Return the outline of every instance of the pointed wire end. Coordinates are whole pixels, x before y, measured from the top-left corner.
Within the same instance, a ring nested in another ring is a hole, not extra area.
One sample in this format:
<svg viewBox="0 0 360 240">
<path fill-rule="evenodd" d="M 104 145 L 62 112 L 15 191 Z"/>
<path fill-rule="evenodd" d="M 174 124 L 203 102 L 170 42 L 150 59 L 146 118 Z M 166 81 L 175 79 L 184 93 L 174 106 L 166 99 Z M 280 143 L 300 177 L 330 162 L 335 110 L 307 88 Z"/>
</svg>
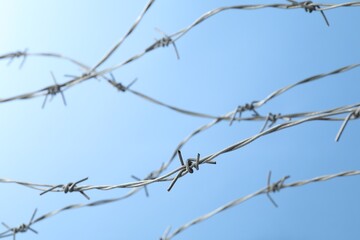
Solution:
<svg viewBox="0 0 360 240">
<path fill-rule="evenodd" d="M 50 71 L 52 77 L 55 84 L 57 84 L 56 79 L 52 71 Z"/>
<path fill-rule="evenodd" d="M 149 197 L 149 193 L 146 185 L 144 187 L 146 197 Z"/>
<path fill-rule="evenodd" d="M 277 209 L 278 207 L 278 205 L 276 203 L 272 198 L 268 192 L 267 195 L 267 196 L 272 203 Z"/>
<path fill-rule="evenodd" d="M 79 192 L 88 200 L 90 200 L 90 197 L 82 191 Z"/>
<path fill-rule="evenodd" d="M 135 78 L 126 88 L 127 91 L 133 84 L 137 82 L 138 78 Z"/>
<path fill-rule="evenodd" d="M 330 27 L 329 21 L 328 20 L 325 14 L 321 9 L 320 11 L 328 27 Z"/>
<path fill-rule="evenodd" d="M 232 125 L 235 119 L 236 111 L 235 112 L 230 121 L 229 126 L 233 126 Z"/>
<path fill-rule="evenodd" d="M 180 150 L 177 151 L 180 162 L 183 167 L 185 165 L 183 159 L 182 154 Z"/>
<path fill-rule="evenodd" d="M 175 50 L 177 58 L 177 60 L 180 60 L 180 58 L 178 50 L 174 41 L 171 40 L 171 42 Z"/>
</svg>

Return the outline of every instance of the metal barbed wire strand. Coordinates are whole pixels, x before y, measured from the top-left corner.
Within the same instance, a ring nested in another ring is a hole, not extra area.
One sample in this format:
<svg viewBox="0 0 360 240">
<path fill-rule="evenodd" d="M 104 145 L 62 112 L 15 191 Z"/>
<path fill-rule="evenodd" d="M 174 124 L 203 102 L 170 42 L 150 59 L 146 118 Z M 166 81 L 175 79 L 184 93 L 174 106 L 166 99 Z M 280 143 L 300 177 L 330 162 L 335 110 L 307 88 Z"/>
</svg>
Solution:
<svg viewBox="0 0 360 240">
<path fill-rule="evenodd" d="M 192 158 L 187 159 L 184 163 L 184 161 L 180 150 L 178 150 L 179 161 L 180 161 L 182 167 L 182 171 L 181 169 L 176 176 L 172 181 L 167 190 L 167 191 L 171 191 L 172 188 L 176 182 L 183 174 L 186 171 L 191 174 L 194 172 L 193 168 L 194 168 L 199 171 L 199 166 L 200 156 L 199 152 L 196 159 Z M 210 161 L 206 163 L 215 164 L 217 163 L 214 161 Z"/>
<path fill-rule="evenodd" d="M 155 39 L 155 43 L 149 46 L 145 51 L 148 52 L 160 47 L 167 47 L 171 44 L 173 45 L 178 61 L 180 58 L 180 56 L 177 48 L 175 43 L 171 37 L 164 32 L 156 28 L 156 30 L 164 35 L 164 37 L 160 39 L 159 40 Z"/>
<path fill-rule="evenodd" d="M 54 83 L 54 85 L 52 87 L 48 88 L 48 92 L 45 96 L 42 106 L 42 108 L 43 110 L 47 101 L 48 96 L 50 95 L 50 101 L 52 101 L 53 97 L 59 93 L 61 94 L 63 102 L 65 106 L 67 105 L 66 102 L 64 94 L 56 80 L 55 76 L 54 75 L 52 71 L 51 74 L 51 75 L 53 79 Z"/>
<path fill-rule="evenodd" d="M 35 222 L 33 221 L 37 211 L 37 209 L 36 208 L 28 224 L 22 224 L 18 227 L 11 228 L 6 224 L 3 222 L 2 221 L 2 225 L 8 229 L 8 230 L 2 233 L 0 233 L 0 238 L 4 238 L 12 235 L 14 240 L 16 239 L 16 234 L 19 233 L 24 233 L 28 231 L 26 230 L 30 230 L 36 234 L 38 234 L 38 232 L 32 228 L 31 229 L 31 225 Z M 11 232 L 13 233 L 10 233 Z"/>
<path fill-rule="evenodd" d="M 125 61 L 110 68 L 103 70 L 100 74 L 105 74 L 113 71 L 141 57 L 147 53 L 157 48 L 162 45 L 161 42 L 169 42 L 174 43 L 181 37 L 186 34 L 189 30 L 210 17 L 222 11 L 230 9 L 245 9 L 247 8 L 252 10 L 264 8 L 269 7 L 273 7 L 283 9 L 289 9 L 304 8 L 300 5 L 286 4 L 272 4 L 268 5 L 260 4 L 258 5 L 241 5 L 221 8 L 210 11 L 204 14 L 199 18 L 192 24 L 186 28 L 182 29 L 175 33 L 167 36 L 165 39 L 161 39 L 157 41 L 151 45 L 142 52 L 137 54 Z M 360 6 L 360 2 L 346 2 L 348 3 L 332 4 L 316 4 L 318 3 L 309 4 L 308 7 L 315 6 L 321 6 L 324 8 L 318 9 L 323 11 L 341 7 L 353 7 Z M 74 79 L 74 83 L 84 80 L 85 79 Z"/>
<path fill-rule="evenodd" d="M 233 151 L 243 147 L 246 145 L 259 138 L 274 132 L 282 130 L 291 127 L 310 121 L 319 120 L 319 118 L 325 117 L 352 112 L 353 111 L 360 106 L 360 103 L 356 104 L 355 104 L 337 108 L 333 111 L 332 112 L 326 111 L 324 113 L 317 115 L 293 121 L 289 121 L 281 124 L 279 124 L 267 129 L 262 132 L 245 139 L 213 154 L 207 156 L 202 159 L 201 162 L 211 160 L 225 153 Z"/>
<path fill-rule="evenodd" d="M 20 232 L 24 233 L 28 230 L 30 230 L 36 233 L 39 233 L 30 227 L 30 225 L 32 225 L 36 223 L 44 220 L 54 216 L 60 213 L 68 210 L 72 210 L 87 207 L 93 207 L 102 205 L 116 202 L 122 200 L 123 200 L 131 196 L 140 190 L 142 188 L 136 188 L 138 189 L 133 189 L 131 190 L 127 193 L 122 196 L 121 197 L 108 199 L 98 200 L 91 203 L 85 204 L 75 204 L 69 205 L 60 209 L 49 212 L 33 220 L 35 216 L 37 209 L 35 211 L 31 219 L 29 224 L 25 225 L 25 224 L 20 225 L 18 228 L 9 228 L 7 225 L 3 224 L 8 230 L 2 233 L 0 233 L 0 238 L 4 238 L 13 235 L 15 240 L 15 235 Z M 9 232 L 13 232 L 14 233 L 9 233 Z"/>
<path fill-rule="evenodd" d="M 90 69 L 91 68 L 82 63 L 72 58 L 65 56 L 61 54 L 55 53 L 29 53 L 27 49 L 23 51 L 19 51 L 6 54 L 0 56 L 0 60 L 3 59 L 10 59 L 9 63 L 15 58 L 23 57 L 24 59 L 28 57 L 34 56 L 41 57 L 48 57 L 60 59 L 68 61 L 80 67 L 85 71 L 89 71 Z M 22 63 L 20 66 L 21 66 L 24 64 Z"/>
<path fill-rule="evenodd" d="M 155 1 L 156 0 L 150 0 L 146 5 L 142 12 L 140 14 L 131 27 L 116 45 L 107 53 L 105 55 L 89 72 L 93 72 L 94 71 L 106 61 L 117 49 L 131 34 L 142 20 L 146 13 L 150 8 Z"/>
<path fill-rule="evenodd" d="M 10 65 L 16 57 L 17 58 L 23 57 L 23 61 L 22 59 L 20 66 L 19 64 L 19 69 L 21 69 L 24 64 L 26 60 L 27 55 L 27 51 L 28 49 L 23 50 L 25 51 L 19 51 L 2 55 L 0 56 L 0 60 L 3 59 L 9 59 L 8 64 L 6 65 Z"/>
<path fill-rule="evenodd" d="M 221 150 L 217 152 L 204 157 L 198 160 L 197 166 L 208 163 L 213 163 L 214 159 L 223 154 L 234 151 L 247 145 L 260 138 L 272 133 L 308 122 L 318 120 L 325 120 L 329 117 L 353 112 L 360 107 L 360 103 L 340 107 L 330 110 L 326 110 L 310 116 L 296 120 L 285 122 L 274 126 L 252 136 L 244 139 Z M 186 175 L 189 173 L 188 169 L 182 164 L 180 166 L 169 172 L 160 176 L 159 175 L 166 170 L 167 166 L 166 164 L 162 164 L 159 170 L 151 172 L 151 174 L 157 174 L 157 177 L 146 178 L 140 181 L 130 182 L 113 185 L 85 185 L 76 187 L 76 191 L 100 190 L 105 191 L 120 188 L 136 188 L 145 186 L 157 182 L 172 182 L 175 178 L 177 179 Z M 32 184 L 34 185 L 33 189 L 49 192 L 64 192 L 65 189 L 61 188 L 60 185 L 46 185 L 47 187 L 42 188 L 40 184 Z M 13 183 L 27 186 L 28 187 L 33 185 L 27 182 L 26 183 L 5 179 L 0 179 L 0 183 Z M 350 120 L 356 120 L 355 119 L 348 119 Z M 176 175 L 175 177 L 170 177 Z M 55 189 L 60 188 L 62 189 Z"/>
<path fill-rule="evenodd" d="M 173 238 L 177 235 L 186 230 L 192 226 L 204 221 L 212 217 L 225 210 L 229 209 L 238 205 L 259 195 L 266 194 L 269 196 L 269 193 L 273 192 L 278 191 L 285 188 L 298 187 L 306 185 L 312 183 L 327 181 L 335 178 L 351 176 L 360 175 L 360 170 L 352 170 L 349 171 L 321 176 L 306 180 L 298 181 L 287 184 L 285 184 L 285 180 L 289 178 L 289 176 L 284 177 L 278 181 L 272 184 L 268 182 L 267 186 L 255 192 L 245 196 L 232 201 L 210 212 L 187 223 L 183 225 L 174 231 L 168 236 L 168 234 L 163 234 L 162 240 L 169 240 Z"/>
<path fill-rule="evenodd" d="M 58 188 L 60 188 L 62 192 L 66 193 L 65 194 L 69 192 L 80 192 L 86 199 L 90 200 L 90 197 L 87 195 L 82 191 L 77 188 L 76 185 L 89 179 L 88 178 L 88 177 L 85 178 L 80 180 L 76 182 L 71 182 L 67 184 L 64 185 L 64 184 L 57 185 L 52 187 L 47 190 L 46 190 L 39 194 L 41 195 L 45 194 L 51 191 L 53 191 Z"/>
<path fill-rule="evenodd" d="M 337 4 L 316 3 L 306 4 L 302 4 L 305 2 L 301 2 L 298 4 L 276 4 L 278 3 L 272 4 L 264 4 L 242 5 L 238 5 L 222 7 L 211 10 L 205 13 L 198 18 L 191 24 L 175 33 L 170 35 L 174 42 L 178 40 L 196 26 L 213 16 L 221 12 L 228 10 L 255 10 L 267 8 L 274 8 L 286 10 L 303 8 L 305 9 L 311 9 L 319 11 L 324 11 L 342 7 L 356 7 L 360 6 L 360 2 L 349 2 Z M 318 9 L 312 9 L 316 7 Z"/>
</svg>

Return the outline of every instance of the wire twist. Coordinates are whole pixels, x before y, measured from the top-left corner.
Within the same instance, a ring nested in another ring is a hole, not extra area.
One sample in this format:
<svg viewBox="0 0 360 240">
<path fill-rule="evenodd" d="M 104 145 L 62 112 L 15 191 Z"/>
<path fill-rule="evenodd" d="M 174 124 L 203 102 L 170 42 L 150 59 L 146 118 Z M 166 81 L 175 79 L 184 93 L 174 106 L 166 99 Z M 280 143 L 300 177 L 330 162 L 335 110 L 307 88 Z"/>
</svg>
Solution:
<svg viewBox="0 0 360 240">
<path fill-rule="evenodd" d="M 270 184 L 271 180 L 271 171 L 270 171 L 268 176 L 267 183 L 267 190 L 266 194 L 269 199 L 275 207 L 279 207 L 278 206 L 272 197 L 271 198 L 270 192 L 274 192 L 272 193 L 279 192 L 284 186 L 284 181 L 291 177 L 290 176 L 286 176 L 276 182 L 272 184 Z"/>
<path fill-rule="evenodd" d="M 184 163 L 184 161 L 180 150 L 177 151 L 181 165 L 181 169 L 176 176 L 172 181 L 167 190 L 167 191 L 171 191 L 172 188 L 178 179 L 187 173 L 193 174 L 192 173 L 194 172 L 193 168 L 196 168 L 194 169 L 199 170 L 200 160 L 200 154 L 198 153 L 196 159 L 192 158 L 187 159 Z M 209 161 L 205 163 L 213 164 L 217 164 L 216 163 L 215 161 Z"/>
<path fill-rule="evenodd" d="M 321 13 L 327 25 L 327 26 L 331 26 L 330 25 L 324 13 L 321 9 L 319 5 L 316 5 L 311 1 L 298 2 L 293 0 L 287 0 L 290 2 L 294 5 L 297 5 L 305 9 L 306 12 L 312 13 L 314 11 L 320 10 Z"/>
<path fill-rule="evenodd" d="M 234 112 L 234 113 L 231 119 L 229 125 L 230 123 L 230 127 L 231 126 L 236 117 L 237 114 L 239 114 L 239 118 L 241 118 L 243 112 L 247 111 L 251 111 L 253 112 L 253 116 L 259 116 L 259 113 L 254 109 L 257 108 L 256 102 L 257 103 L 259 102 L 257 101 L 252 101 L 251 103 L 247 103 L 244 105 L 239 105 Z"/>
<path fill-rule="evenodd" d="M 16 238 L 16 234 L 19 233 L 24 233 L 28 231 L 26 230 L 30 230 L 36 234 L 38 234 L 38 232 L 30 227 L 33 223 L 33 221 L 37 211 L 37 209 L 36 208 L 28 224 L 24 224 L 24 223 L 19 226 L 14 228 L 10 228 L 8 225 L 3 222 L 2 221 L 2 225 L 6 227 L 8 230 L 0 234 L 0 238 L 8 237 L 9 236 L 13 235 L 13 239 L 15 240 Z M 10 233 L 11 232 L 13 233 Z"/>
<path fill-rule="evenodd" d="M 61 188 L 61 192 L 62 190 L 65 194 L 69 192 L 80 192 L 83 196 L 89 200 L 90 200 L 89 196 L 87 195 L 81 190 L 76 186 L 77 184 L 82 182 L 88 180 L 88 177 L 85 178 L 80 180 L 76 182 L 71 182 L 65 185 L 62 184 L 54 186 L 47 190 L 39 194 L 41 195 L 45 194 L 51 191 L 52 191 L 57 188 Z"/>
</svg>

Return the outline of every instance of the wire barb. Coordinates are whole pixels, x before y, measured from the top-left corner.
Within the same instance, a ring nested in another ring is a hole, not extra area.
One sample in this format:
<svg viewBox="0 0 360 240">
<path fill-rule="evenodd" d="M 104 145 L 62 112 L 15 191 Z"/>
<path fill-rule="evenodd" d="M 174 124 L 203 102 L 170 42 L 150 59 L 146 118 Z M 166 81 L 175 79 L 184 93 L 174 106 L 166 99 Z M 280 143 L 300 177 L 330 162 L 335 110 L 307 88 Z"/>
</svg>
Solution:
<svg viewBox="0 0 360 240">
<path fill-rule="evenodd" d="M 56 78 L 55 77 L 53 73 L 54 72 L 50 72 L 52 76 L 53 80 L 55 84 L 54 85 L 44 89 L 45 90 L 49 91 L 48 92 L 45 96 L 45 98 L 42 105 L 42 110 L 45 107 L 48 96 L 49 95 L 51 96 L 50 100 L 51 102 L 53 98 L 56 94 L 60 93 L 62 97 L 63 102 L 65 106 L 67 105 L 66 102 L 65 97 L 62 90 L 61 89 L 61 85 L 57 84 Z"/>
<path fill-rule="evenodd" d="M 21 69 L 24 64 L 26 60 L 27 54 L 28 49 L 23 50 L 25 51 L 18 51 L 13 53 L 7 54 L 1 57 L 0 56 L 0 60 L 2 58 L 10 58 L 7 64 L 8 65 L 10 65 L 13 61 L 16 57 L 17 58 L 23 57 L 23 59 L 20 65 L 19 64 L 19 69 Z"/>
<path fill-rule="evenodd" d="M 193 174 L 192 173 L 194 172 L 193 168 L 196 168 L 194 169 L 199 170 L 200 160 L 200 154 L 198 153 L 196 159 L 192 158 L 187 159 L 184 163 L 184 161 L 180 150 L 177 151 L 179 159 L 179 160 L 181 164 L 181 169 L 176 176 L 172 181 L 170 185 L 167 190 L 167 191 L 171 191 L 172 188 L 176 182 L 179 178 L 187 173 Z M 204 163 L 215 164 L 217 163 L 213 161 L 204 162 Z"/>
<path fill-rule="evenodd" d="M 37 209 L 36 208 L 28 224 L 24 224 L 24 223 L 19 226 L 20 227 L 11 228 L 6 224 L 3 222 L 2 221 L 2 225 L 8 229 L 8 230 L 0 234 L 0 238 L 8 237 L 9 236 L 13 235 L 13 239 L 15 240 L 16 238 L 16 234 L 19 233 L 23 233 L 27 231 L 28 230 L 30 230 L 36 234 L 38 234 L 38 232 L 30 227 L 34 222 L 33 221 L 37 211 Z M 12 232 L 12 234 L 7 234 L 10 232 Z"/>
<path fill-rule="evenodd" d="M 153 50 L 160 47 L 167 47 L 171 44 L 173 45 L 178 61 L 180 58 L 179 53 L 174 40 L 168 35 L 164 32 L 157 28 L 154 29 L 164 35 L 164 37 L 160 39 L 159 40 L 155 39 L 156 40 L 154 44 L 147 48 L 145 51 L 146 52 Z"/>
<path fill-rule="evenodd" d="M 266 194 L 269 199 L 275 207 L 279 207 L 278 206 L 272 197 L 271 198 L 270 192 L 277 192 L 281 190 L 284 186 L 283 183 L 284 185 L 285 180 L 286 180 L 291 177 L 288 175 L 284 177 L 278 181 L 272 184 L 270 184 L 271 182 L 271 171 L 269 171 L 269 173 L 267 181 L 267 190 Z"/>
<path fill-rule="evenodd" d="M 61 188 L 61 189 L 65 194 L 69 192 L 80 192 L 83 196 L 89 200 L 90 200 L 90 197 L 83 192 L 83 191 L 76 187 L 77 184 L 82 182 L 88 180 L 88 177 L 85 178 L 73 183 L 74 182 L 71 182 L 65 185 L 62 184 L 54 186 L 47 190 L 39 194 L 41 195 L 45 194 L 51 191 L 52 191 L 57 188 Z"/>
<path fill-rule="evenodd" d="M 296 2 L 298 1 L 292 0 L 287 0 L 290 2 L 294 5 L 297 5 L 305 9 L 306 12 L 312 13 L 314 11 L 320 10 L 320 12 L 322 15 L 328 27 L 329 26 L 330 26 L 329 22 L 326 16 L 322 10 L 321 9 L 319 5 L 314 5 L 312 1 Z"/>
<path fill-rule="evenodd" d="M 148 196 L 149 198 L 149 194 L 147 186 L 148 185 L 144 185 L 144 190 L 147 198 Z M 133 175 L 131 175 L 132 178 L 138 181 L 141 181 L 141 179 Z M 154 179 L 150 176 L 149 176 L 144 179 L 145 180 L 147 180 Z"/>
<path fill-rule="evenodd" d="M 121 83 L 116 82 L 114 75 L 111 73 L 110 72 L 111 79 L 107 81 L 118 90 L 124 92 L 128 90 L 137 80 L 137 78 L 134 79 L 131 83 L 126 86 L 125 86 Z"/>
<path fill-rule="evenodd" d="M 335 139 L 336 142 L 338 142 L 348 122 L 351 118 L 354 119 L 356 119 L 360 117 L 360 107 L 358 107 L 358 108 L 348 114 L 348 115 L 343 122 L 339 130 Z"/>
<path fill-rule="evenodd" d="M 229 125 L 231 126 L 236 117 L 237 114 L 239 114 L 239 118 L 241 118 L 243 112 L 248 111 L 253 111 L 253 116 L 259 116 L 259 113 L 254 109 L 258 106 L 254 105 L 259 102 L 258 101 L 254 101 L 249 104 L 249 103 L 244 104 L 246 105 L 239 105 L 234 112 L 234 113 L 230 121 Z"/>
<path fill-rule="evenodd" d="M 282 117 L 282 115 L 280 113 L 276 114 L 269 113 L 265 120 L 265 122 L 263 126 L 260 131 L 260 133 L 264 131 L 266 128 L 270 128 L 275 124 L 278 119 Z M 286 118 L 282 118 L 289 121 L 290 120 L 292 119 L 289 117 L 284 117 Z M 268 126 L 269 121 L 270 123 Z"/>
</svg>

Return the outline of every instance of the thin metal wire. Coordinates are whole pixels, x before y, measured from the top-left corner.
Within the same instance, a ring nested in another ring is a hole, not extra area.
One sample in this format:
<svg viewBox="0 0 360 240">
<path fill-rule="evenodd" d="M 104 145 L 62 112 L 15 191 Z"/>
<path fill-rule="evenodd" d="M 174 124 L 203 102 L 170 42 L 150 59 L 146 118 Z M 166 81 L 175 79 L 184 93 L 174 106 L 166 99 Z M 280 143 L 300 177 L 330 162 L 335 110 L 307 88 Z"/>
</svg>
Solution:
<svg viewBox="0 0 360 240">
<path fill-rule="evenodd" d="M 317 114 L 295 120 L 290 121 L 279 124 L 265 130 L 250 137 L 244 139 L 221 150 L 197 160 L 196 166 L 200 166 L 201 164 L 214 163 L 213 160 L 219 156 L 239 149 L 247 145 L 260 138 L 272 133 L 292 127 L 311 121 L 322 120 L 329 117 L 353 112 L 360 107 L 360 103 L 357 104 L 349 105 L 323 111 Z M 96 189 L 97 190 L 110 190 L 120 188 L 136 188 L 157 182 L 166 182 L 170 181 L 174 183 L 168 188 L 170 189 L 177 180 L 189 173 L 189 169 L 184 162 L 181 166 L 161 176 L 145 179 L 138 181 L 112 185 L 91 185 L 77 186 L 73 191 L 87 191 Z M 35 189 L 40 189 L 47 192 L 65 192 L 64 185 L 50 185 L 50 189 L 42 189 L 40 184 L 33 184 L 14 181 L 6 179 L 0 179 L 0 182 L 7 183 L 16 183 L 21 185 L 30 186 Z M 167 166 L 166 164 L 162 164 L 160 169 L 152 172 L 152 177 L 156 171 L 158 175 L 165 170 Z M 174 175 L 176 177 L 170 177 Z"/>
<path fill-rule="evenodd" d="M 3 222 L 2 221 L 2 225 L 8 229 L 8 230 L 2 233 L 0 233 L 0 238 L 4 238 L 12 235 L 14 240 L 16 239 L 16 234 L 19 233 L 23 233 L 27 232 L 28 229 L 36 234 L 38 234 L 38 232 L 32 228 L 31 227 L 32 224 L 34 224 L 34 221 L 33 221 L 37 211 L 37 209 L 36 208 L 28 224 L 22 224 L 18 227 L 11 228 L 6 224 Z M 13 233 L 8 233 L 11 232 Z"/>
<path fill-rule="evenodd" d="M 13 235 L 14 239 L 17 232 L 24 232 L 27 230 L 36 231 L 30 228 L 31 224 L 48 218 L 66 210 L 89 206 L 96 206 L 120 200 L 130 196 L 140 189 L 139 187 L 148 185 L 155 182 L 170 181 L 174 183 L 181 177 L 188 173 L 192 173 L 194 168 L 198 169 L 200 164 L 211 163 L 213 159 L 220 155 L 240 148 L 265 135 L 309 121 L 318 120 L 344 120 L 343 124 L 339 131 L 337 139 L 339 139 L 348 121 L 352 119 L 357 119 L 356 114 L 359 108 L 359 104 L 352 105 L 321 112 L 311 112 L 301 115 L 301 113 L 294 113 L 298 117 L 302 117 L 302 119 L 288 122 L 272 127 L 276 120 L 280 118 L 286 120 L 287 115 L 282 115 L 271 121 L 269 114 L 267 117 L 259 115 L 255 109 L 280 94 L 297 85 L 315 80 L 323 77 L 346 71 L 359 66 L 355 64 L 334 71 L 327 74 L 322 74 L 302 81 L 279 90 L 271 94 L 262 101 L 257 101 L 247 107 L 246 104 L 229 113 L 219 117 L 185 110 L 171 106 L 130 89 L 131 84 L 123 88 L 113 85 L 122 91 L 129 91 L 136 95 L 155 103 L 179 112 L 200 117 L 213 118 L 214 121 L 198 129 L 189 136 L 186 141 L 181 142 L 177 149 L 180 158 L 181 166 L 167 174 L 160 177 L 159 176 L 167 167 L 172 160 L 165 164 L 162 164 L 160 168 L 150 173 L 149 177 L 137 181 L 132 183 L 108 186 L 88 186 L 76 187 L 75 185 L 83 180 L 77 182 L 64 185 L 58 185 L 38 184 L 14 181 L 6 179 L 0 179 L 0 182 L 15 183 L 28 187 L 46 192 L 52 191 L 57 192 L 66 192 L 78 191 L 87 197 L 83 191 L 92 189 L 107 190 L 124 187 L 130 187 L 135 188 L 127 194 L 119 198 L 98 201 L 88 204 L 79 204 L 71 205 L 44 215 L 34 220 L 36 209 L 28 225 L 22 225 L 17 228 L 11 228 L 4 224 L 9 229 L 5 234 L 1 233 L 0 238 Z M 353 2 L 337 4 L 320 4 L 305 2 L 293 4 L 241 5 L 221 8 L 213 10 L 205 14 L 188 27 L 172 35 L 167 35 L 162 39 L 158 40 L 140 53 L 115 66 L 96 72 L 95 70 L 107 60 L 133 31 L 155 0 L 151 0 L 130 29 L 120 41 L 104 56 L 102 60 L 91 69 L 88 67 L 70 58 L 55 54 L 38 54 L 38 56 L 42 56 L 62 58 L 80 66 L 87 72 L 79 77 L 74 77 L 69 81 L 62 84 L 57 84 L 55 80 L 55 85 L 50 86 L 30 93 L 4 99 L 0 99 L 0 103 L 20 99 L 28 99 L 40 96 L 45 96 L 45 104 L 47 99 L 48 95 L 53 96 L 61 92 L 65 106 L 66 103 L 63 92 L 71 87 L 90 79 L 101 77 L 109 81 L 105 75 L 141 57 L 147 53 L 159 47 L 167 46 L 172 43 L 179 58 L 175 42 L 195 26 L 212 16 L 222 11 L 232 9 L 238 9 L 251 10 L 271 7 L 274 8 L 287 9 L 304 8 L 307 12 L 320 11 L 329 26 L 328 22 L 322 11 L 328 10 L 340 7 L 349 7 L 360 6 L 360 2 Z M 199 155 L 196 159 L 189 159 L 184 162 L 179 150 L 190 138 L 222 121 L 223 120 L 236 121 L 245 120 L 265 120 L 264 127 L 260 133 L 230 146 L 218 152 L 201 159 Z M 18 52 L 1 56 L 0 59 L 9 58 L 11 63 L 14 58 L 24 57 L 20 67 L 24 64 L 26 57 L 31 55 L 35 56 L 37 54 L 29 54 L 26 49 L 24 52 Z M 277 182 L 279 186 L 271 185 L 268 182 L 267 192 L 283 189 L 283 182 Z M 241 118 L 241 113 L 246 110 L 254 111 L 255 115 L 249 118 Z M 350 114 L 345 119 L 332 117 L 344 113 Z M 269 121 L 271 122 L 269 128 L 265 131 L 266 126 Z M 176 178 L 169 177 L 177 173 Z M 238 112 L 240 117 L 236 118 Z M 11 230 L 13 234 L 8 234 Z"/>
<path fill-rule="evenodd" d="M 267 8 L 274 8 L 286 10 L 297 9 L 301 8 L 308 9 L 317 8 L 312 10 L 313 12 L 314 10 L 321 11 L 325 11 L 337 8 L 344 7 L 356 7 L 360 6 L 360 2 L 349 2 L 337 4 L 314 3 L 306 4 L 306 5 L 302 3 L 298 4 L 290 3 L 292 4 L 259 4 L 241 5 L 237 5 L 217 8 L 209 11 L 205 13 L 194 21 L 193 23 L 186 27 L 171 35 L 170 36 L 175 42 L 185 35 L 187 33 L 196 26 L 215 15 L 224 11 L 231 10 L 257 10 Z M 328 25 L 327 18 L 326 20 Z M 305 1 L 308 2 L 310 1 Z"/>
<path fill-rule="evenodd" d="M 89 72 L 93 72 L 94 71 L 106 61 L 117 49 L 126 39 L 126 38 L 130 36 L 131 34 L 142 20 L 146 13 L 150 8 L 155 1 L 156 0 L 150 0 L 145 7 L 132 26 L 128 31 L 114 47 L 97 63 Z"/>
<path fill-rule="evenodd" d="M 336 142 L 338 142 L 348 122 L 351 118 L 352 116 L 354 120 L 355 119 L 356 119 L 360 117 L 360 108 L 358 108 L 353 111 L 349 113 L 349 114 L 345 119 L 339 130 L 337 135 L 335 139 Z"/>
<path fill-rule="evenodd" d="M 225 210 L 229 209 L 238 205 L 259 195 L 265 194 L 269 196 L 269 193 L 276 191 L 280 191 L 281 189 L 293 187 L 298 187 L 313 183 L 319 182 L 326 181 L 336 178 L 350 176 L 360 175 L 360 170 L 353 170 L 349 171 L 333 174 L 316 177 L 311 179 L 294 182 L 285 185 L 285 180 L 289 178 L 289 176 L 285 176 L 278 181 L 272 184 L 268 183 L 266 187 L 259 190 L 255 192 L 245 196 L 232 201 L 210 212 L 187 223 L 175 230 L 169 235 L 168 232 L 163 234 L 162 240 L 169 240 L 173 238 L 177 235 L 186 230 L 192 226 L 204 221 L 212 217 Z M 277 206 L 274 201 L 275 206 Z"/>
</svg>

